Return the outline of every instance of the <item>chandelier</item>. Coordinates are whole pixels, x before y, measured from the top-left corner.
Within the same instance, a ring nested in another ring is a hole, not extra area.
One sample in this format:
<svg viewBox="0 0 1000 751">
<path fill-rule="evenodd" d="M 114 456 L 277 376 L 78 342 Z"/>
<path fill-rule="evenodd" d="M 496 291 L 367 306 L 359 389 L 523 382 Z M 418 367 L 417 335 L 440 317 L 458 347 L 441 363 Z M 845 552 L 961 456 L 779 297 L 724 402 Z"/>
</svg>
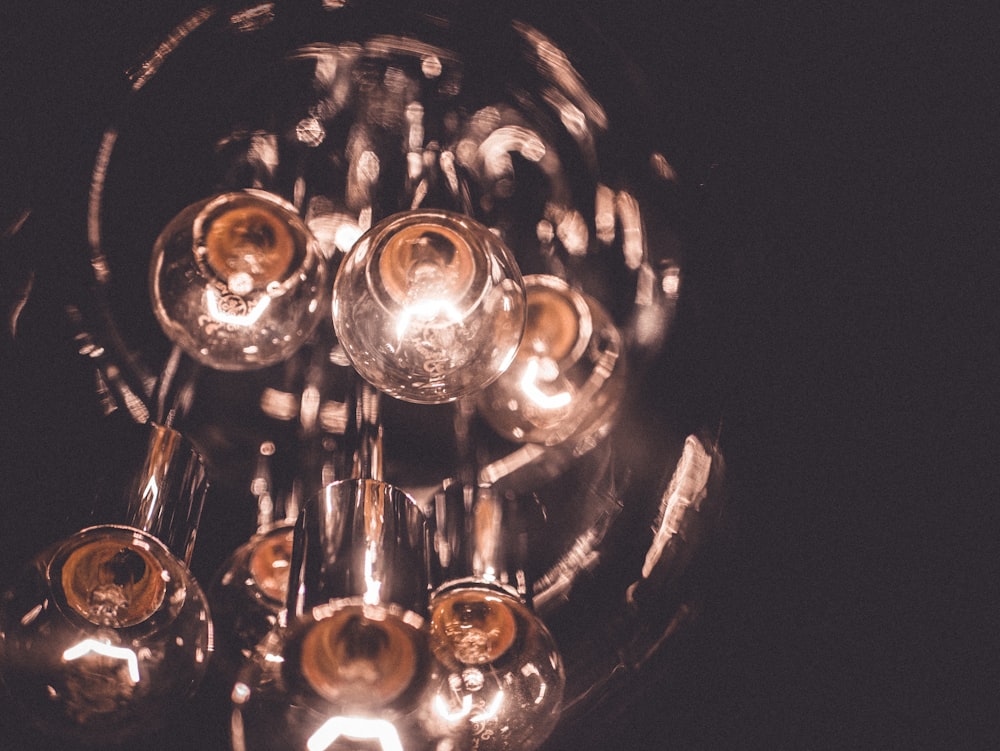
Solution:
<svg viewBox="0 0 1000 751">
<path fill-rule="evenodd" d="M 23 738 L 55 748 L 139 748 L 197 717 L 200 748 L 237 750 L 554 749 L 577 743 L 594 713 L 660 653 L 691 616 L 686 578 L 722 507 L 723 465 L 713 427 L 671 414 L 670 343 L 687 260 L 679 182 L 668 148 L 650 137 L 640 98 L 624 89 L 589 27 L 552 22 L 556 11 L 492 3 L 318 1 L 208 4 L 163 34 L 124 76 L 125 91 L 94 150 L 86 210 L 84 283 L 61 302 L 76 349 L 92 368 L 114 466 L 77 530 L 39 541 L 37 554 L 8 577 L 0 608 L 0 671 Z"/>
</svg>

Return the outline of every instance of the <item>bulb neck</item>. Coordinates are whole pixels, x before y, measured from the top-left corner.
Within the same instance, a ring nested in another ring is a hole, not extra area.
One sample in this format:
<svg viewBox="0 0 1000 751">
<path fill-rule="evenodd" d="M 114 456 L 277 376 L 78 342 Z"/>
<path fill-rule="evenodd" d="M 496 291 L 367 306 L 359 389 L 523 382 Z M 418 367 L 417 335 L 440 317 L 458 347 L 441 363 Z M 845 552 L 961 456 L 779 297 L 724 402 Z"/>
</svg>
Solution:
<svg viewBox="0 0 1000 751">
<path fill-rule="evenodd" d="M 126 492 L 127 502 L 124 523 L 159 539 L 177 558 L 189 566 L 208 484 L 204 463 L 189 441 L 174 429 L 153 423 L 145 425 L 145 456 L 140 470 L 133 478 Z"/>
<path fill-rule="evenodd" d="M 508 509 L 508 503 L 489 486 L 484 485 L 474 488 L 467 484 L 455 483 L 436 497 L 438 521 L 436 538 L 439 554 L 443 548 L 448 550 L 447 561 L 442 560 L 443 582 L 434 591 L 441 592 L 456 586 L 478 586 L 495 589 L 526 602 L 529 594 L 526 578 L 522 569 L 518 567 L 513 518 Z"/>
<path fill-rule="evenodd" d="M 430 563 L 428 542 L 430 533 L 427 519 L 410 496 L 390 484 L 370 479 L 356 479 L 332 483 L 305 504 L 296 527 L 289 586 L 288 618 L 301 618 L 318 606 L 347 598 L 359 598 L 362 603 L 372 606 L 397 606 L 421 615 L 426 613 Z"/>
<path fill-rule="evenodd" d="M 383 474 L 383 430 L 381 420 L 381 393 L 363 379 L 358 377 L 355 394 L 354 427 L 356 434 L 356 449 L 354 458 L 353 477 L 381 481 Z"/>
</svg>

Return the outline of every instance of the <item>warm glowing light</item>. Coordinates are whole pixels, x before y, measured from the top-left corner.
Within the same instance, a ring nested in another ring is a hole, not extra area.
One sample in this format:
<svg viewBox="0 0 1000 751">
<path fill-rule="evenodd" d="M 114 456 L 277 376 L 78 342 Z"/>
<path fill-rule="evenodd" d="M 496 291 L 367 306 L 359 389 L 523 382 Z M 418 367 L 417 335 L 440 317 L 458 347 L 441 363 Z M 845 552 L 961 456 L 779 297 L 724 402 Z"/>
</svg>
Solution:
<svg viewBox="0 0 1000 751">
<path fill-rule="evenodd" d="M 142 491 L 142 498 L 149 499 L 155 507 L 159 494 L 159 489 L 155 473 L 149 477 L 149 479 Z"/>
<path fill-rule="evenodd" d="M 663 154 L 655 151 L 650 157 L 650 164 L 654 173 L 661 179 L 672 182 L 676 182 L 678 178 L 676 171 Z"/>
<path fill-rule="evenodd" d="M 299 141 L 308 146 L 314 147 L 319 145 L 324 140 L 326 133 L 322 123 L 314 117 L 309 117 L 301 120 L 296 127 L 296 136 Z"/>
<path fill-rule="evenodd" d="M 626 191 L 621 191 L 616 196 L 616 206 L 619 219 L 621 223 L 623 241 L 622 250 L 626 266 L 630 269 L 635 270 L 639 268 L 645 255 L 645 238 L 642 226 L 642 218 L 640 209 L 637 199 Z"/>
<path fill-rule="evenodd" d="M 372 542 L 365 551 L 364 562 L 364 575 L 366 588 L 363 598 L 365 604 L 372 605 L 378 605 L 381 601 L 381 582 L 375 578 L 374 569 L 375 563 L 379 560 L 380 556 L 375 542 Z"/>
<path fill-rule="evenodd" d="M 313 385 L 308 385 L 303 389 L 300 404 L 300 423 L 306 430 L 310 430 L 316 423 L 321 403 L 321 395 L 319 389 Z"/>
<path fill-rule="evenodd" d="M 537 386 L 537 382 L 540 370 L 540 365 L 537 358 L 531 358 L 525 365 L 524 373 L 520 382 L 521 387 L 527 397 L 544 409 L 560 409 L 566 407 L 572 400 L 572 394 L 565 391 L 550 395 L 545 393 Z"/>
<path fill-rule="evenodd" d="M 372 185 L 377 182 L 381 168 L 379 157 L 374 151 L 366 150 L 361 153 L 356 165 L 357 174 L 360 182 L 365 185 Z"/>
<path fill-rule="evenodd" d="M 421 68 L 422 72 L 426 77 L 431 79 L 439 77 L 443 71 L 443 67 L 440 58 L 435 55 L 429 55 L 424 57 L 421 63 Z"/>
<path fill-rule="evenodd" d="M 21 624 L 25 626 L 29 625 L 43 612 L 44 608 L 43 604 L 38 604 L 26 613 L 21 619 Z"/>
<path fill-rule="evenodd" d="M 270 417 L 280 420 L 290 420 L 296 417 L 299 407 L 298 399 L 295 394 L 269 387 L 262 391 L 260 399 L 261 410 Z"/>
<path fill-rule="evenodd" d="M 373 740 L 378 742 L 383 751 L 404 751 L 398 732 L 391 722 L 383 719 L 339 716 L 328 719 L 307 741 L 307 751 L 325 751 L 332 746 L 335 741 L 342 737 L 358 740 Z"/>
<path fill-rule="evenodd" d="M 249 699 L 251 692 L 249 686 L 241 681 L 235 683 L 231 696 L 233 702 L 237 704 L 244 704 Z"/>
<path fill-rule="evenodd" d="M 678 296 L 680 285 L 680 274 L 678 269 L 675 267 L 666 270 L 663 274 L 661 282 L 661 287 L 664 293 L 669 296 Z"/>
<path fill-rule="evenodd" d="M 458 710 L 454 711 L 450 711 L 446 702 L 442 695 L 437 695 L 434 700 L 434 706 L 437 713 L 446 721 L 453 722 L 463 719 L 471 713 L 472 707 L 472 698 L 471 694 L 464 694 L 462 697 L 462 703 Z"/>
<path fill-rule="evenodd" d="M 534 131 L 518 126 L 506 126 L 497 129 L 484 140 L 479 147 L 484 163 L 489 168 L 494 169 L 509 162 L 509 156 L 510 152 L 516 152 L 529 161 L 536 162 L 540 161 L 546 154 L 546 146 L 539 136 Z"/>
<path fill-rule="evenodd" d="M 436 327 L 443 327 L 461 324 L 462 317 L 458 310 L 447 300 L 430 298 L 428 299 L 418 300 L 408 305 L 401 311 L 397 320 L 396 334 L 401 343 L 405 341 L 412 335 L 411 328 L 416 324 L 436 323 Z"/>
<path fill-rule="evenodd" d="M 524 303 L 522 278 L 510 250 L 488 228 L 458 214 L 434 210 L 415 210 L 392 215 L 361 237 L 339 269 L 333 292 L 333 321 L 341 344 L 359 374 L 379 389 L 401 399 L 422 403 L 444 403 L 476 390 L 497 377 L 510 364 L 523 328 Z"/>
<path fill-rule="evenodd" d="M 65 661 L 70 662 L 80 659 L 89 654 L 95 654 L 112 659 L 126 662 L 131 683 L 136 685 L 140 680 L 138 659 L 134 651 L 125 647 L 116 647 L 105 641 L 88 638 L 65 650 L 62 656 Z"/>
<path fill-rule="evenodd" d="M 681 458 L 661 500 L 660 519 L 651 545 L 647 552 L 642 571 L 643 578 L 650 576 L 671 539 L 680 532 L 685 515 L 691 510 L 696 512 L 709 493 L 707 488 L 712 466 L 712 457 L 697 438 L 689 435 L 685 441 Z"/>
<path fill-rule="evenodd" d="M 595 214 L 594 218 L 597 238 L 604 244 L 609 244 L 614 240 L 615 230 L 615 198 L 614 191 L 606 185 L 598 184 L 595 194 Z"/>
</svg>

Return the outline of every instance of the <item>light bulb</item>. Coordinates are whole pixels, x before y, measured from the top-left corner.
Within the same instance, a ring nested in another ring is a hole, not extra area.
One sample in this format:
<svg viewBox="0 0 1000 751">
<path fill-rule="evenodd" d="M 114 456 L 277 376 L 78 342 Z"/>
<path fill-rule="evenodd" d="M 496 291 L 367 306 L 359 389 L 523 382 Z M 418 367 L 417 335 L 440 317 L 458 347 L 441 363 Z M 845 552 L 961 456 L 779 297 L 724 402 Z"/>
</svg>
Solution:
<svg viewBox="0 0 1000 751">
<path fill-rule="evenodd" d="M 318 751 L 358 747 L 342 744 L 368 740 L 376 748 L 433 748 L 434 724 L 429 722 L 426 703 L 428 676 L 433 673 L 434 660 L 422 618 L 397 606 L 365 603 L 362 598 L 349 598 L 318 606 L 286 627 L 275 629 L 263 640 L 234 685 L 231 739 L 235 751 L 287 750 Z"/>
<path fill-rule="evenodd" d="M 209 587 L 209 598 L 218 635 L 217 656 L 224 660 L 218 667 L 232 678 L 241 664 L 252 656 L 254 648 L 276 624 L 279 613 L 285 607 L 292 549 L 293 527 L 292 522 L 284 522 L 259 532 L 233 552 L 222 566 Z"/>
<path fill-rule="evenodd" d="M 155 315 L 167 336 L 198 362 L 219 370 L 244 370 L 264 367 L 285 360 L 306 340 L 320 319 L 326 287 L 326 266 L 313 237 L 292 206 L 279 197 L 263 191 L 250 189 L 219 195 L 188 206 L 166 225 L 154 245 L 150 273 L 151 296 Z"/>
<path fill-rule="evenodd" d="M 15 705 L 45 732 L 87 745 L 112 746 L 148 733 L 160 725 L 189 698 L 204 675 L 212 646 L 212 628 L 204 594 L 185 566 L 158 539 L 133 527 L 110 525 L 84 529 L 35 557 L 14 585 L 4 593 L 0 610 L 0 669 Z"/>
<path fill-rule="evenodd" d="M 466 530 L 449 553 L 450 565 L 441 564 L 448 580 L 436 589 L 429 602 L 431 644 L 444 669 L 436 675 L 432 703 L 435 715 L 446 725 L 459 748 L 529 751 L 542 744 L 555 726 L 560 714 L 565 681 L 562 658 L 547 627 L 526 603 L 523 570 L 519 568 L 518 535 L 511 523 L 511 499 L 499 496 L 492 487 L 463 488 L 461 504 L 448 503 L 447 495 L 438 499 L 446 505 L 437 509 L 440 524 Z"/>
<path fill-rule="evenodd" d="M 427 519 L 409 496 L 383 481 L 365 479 L 334 482 L 305 504 L 297 522 L 288 585 L 288 607 L 237 676 L 232 692 L 231 741 L 234 751 L 320 751 L 349 748 L 431 749 L 452 730 L 432 713 L 431 690 L 442 669 L 429 645 L 425 619 L 429 563 L 427 542 L 430 538 Z"/>
<path fill-rule="evenodd" d="M 493 233 L 467 216 L 445 211 L 416 209 L 389 217 L 362 236 L 342 263 L 333 288 L 333 319 L 338 338 L 356 370 L 379 390 L 406 401 L 430 404 L 448 402 L 480 390 L 507 368 L 513 358 L 523 330 L 525 310 L 523 280 L 511 253 Z"/>
<path fill-rule="evenodd" d="M 437 593 L 431 601 L 431 626 L 432 644 L 438 657 L 449 669 L 441 674 L 433 701 L 436 713 L 454 730 L 460 748 L 501 749 L 528 751 L 541 745 L 557 723 L 564 687 L 564 677 L 561 659 L 551 635 L 542 622 L 518 597 L 500 587 L 479 582 L 458 583 Z"/>
<path fill-rule="evenodd" d="M 624 392 L 625 364 L 622 336 L 604 309 L 596 300 L 573 289 L 562 279 L 549 275 L 526 276 L 527 318 L 525 332 L 512 365 L 479 396 L 478 405 L 480 412 L 497 433 L 511 441 L 554 445 L 571 439 L 586 448 L 610 427 Z"/>
</svg>

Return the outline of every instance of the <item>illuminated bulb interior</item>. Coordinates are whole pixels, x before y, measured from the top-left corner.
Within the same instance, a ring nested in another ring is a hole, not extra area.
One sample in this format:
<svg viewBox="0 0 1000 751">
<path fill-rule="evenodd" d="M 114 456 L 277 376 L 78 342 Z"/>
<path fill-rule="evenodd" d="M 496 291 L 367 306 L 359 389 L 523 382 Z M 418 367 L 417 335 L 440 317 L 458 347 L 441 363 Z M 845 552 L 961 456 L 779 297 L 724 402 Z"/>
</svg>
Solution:
<svg viewBox="0 0 1000 751">
<path fill-rule="evenodd" d="M 384 706 L 404 692 L 418 674 L 418 647 L 414 642 L 413 629 L 381 610 L 358 606 L 348 606 L 311 625 L 301 641 L 301 671 L 307 682 L 319 695 L 331 702 L 351 706 L 374 707 Z"/>
<path fill-rule="evenodd" d="M 265 597 L 278 604 L 284 603 L 286 598 L 294 532 L 289 528 L 281 528 L 270 531 L 255 547 L 249 562 L 249 569 L 255 586 Z"/>
<path fill-rule="evenodd" d="M 432 609 L 431 624 L 432 635 L 442 644 L 446 645 L 453 656 L 466 665 L 479 665 L 492 662 L 501 657 L 513 645 L 517 633 L 516 620 L 510 608 L 509 599 L 492 593 L 486 590 L 468 589 L 446 593 L 436 598 Z"/>
<path fill-rule="evenodd" d="M 216 370 L 253 370 L 287 360 L 309 337 L 319 321 L 320 302 L 328 295 L 326 280 L 328 270 L 319 246 L 293 205 L 277 195 L 262 190 L 248 189 L 219 194 L 188 205 L 163 228 L 154 244 L 150 267 L 150 297 L 158 322 L 169 339 L 196 360 Z"/>
<path fill-rule="evenodd" d="M 116 539 L 111 536 L 94 540 L 86 540 L 67 553 L 63 564 L 60 578 L 67 602 L 74 611 L 96 625 L 117 628 L 132 626 L 145 620 L 158 610 L 163 602 L 169 576 L 148 549 L 139 544 L 141 540 Z"/>
<path fill-rule="evenodd" d="M 373 741 L 381 751 L 404 751 L 398 732 L 391 722 L 383 719 L 358 717 L 338 716 L 329 719 L 307 741 L 307 751 L 326 751 L 339 739 L 343 737 L 355 741 Z"/>
<path fill-rule="evenodd" d="M 279 216 L 275 208 L 264 202 L 254 204 L 217 207 L 214 203 L 209 205 L 196 221 L 195 233 L 198 249 L 207 264 L 232 292 L 239 295 L 246 295 L 252 291 L 265 289 L 272 282 L 281 282 L 287 274 L 295 258 L 296 244 L 285 217 Z"/>
<path fill-rule="evenodd" d="M 386 241 L 378 261 L 378 274 L 385 290 L 394 302 L 409 306 L 428 300 L 459 301 L 468 291 L 474 281 L 476 264 L 469 241 L 451 227 L 427 222 L 402 227 Z"/>
<path fill-rule="evenodd" d="M 516 359 L 522 361 L 535 357 L 544 357 L 555 362 L 577 359 L 585 348 L 591 334 L 591 323 L 589 310 L 585 302 L 563 282 L 553 277 L 530 276 L 525 279 L 526 285 L 527 315 L 524 335 Z"/>
<path fill-rule="evenodd" d="M 523 332 L 525 308 L 523 280 L 513 255 L 497 234 L 467 216 L 441 210 L 412 210 L 397 213 L 381 221 L 361 237 L 341 264 L 333 287 L 332 314 L 338 340 L 358 373 L 384 393 L 415 403 L 440 404 L 479 391 L 509 367 Z"/>
</svg>

